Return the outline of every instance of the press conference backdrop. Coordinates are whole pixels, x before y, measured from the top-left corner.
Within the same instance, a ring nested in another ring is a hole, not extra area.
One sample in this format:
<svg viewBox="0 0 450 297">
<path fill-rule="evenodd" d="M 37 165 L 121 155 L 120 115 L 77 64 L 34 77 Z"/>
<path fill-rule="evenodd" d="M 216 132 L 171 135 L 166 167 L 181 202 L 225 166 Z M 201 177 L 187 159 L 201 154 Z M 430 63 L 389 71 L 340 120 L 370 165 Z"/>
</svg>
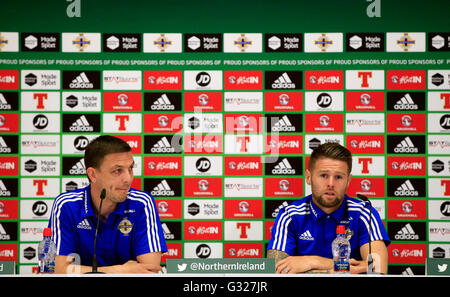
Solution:
<svg viewBox="0 0 450 297">
<path fill-rule="evenodd" d="M 353 197 L 359 192 L 369 197 L 381 215 L 392 241 L 389 247 L 389 274 L 425 274 L 425 258 L 450 257 L 450 29 L 447 15 L 448 1 L 241 1 L 52 1 L 1 1 L 3 15 L 0 22 L 0 260 L 15 260 L 19 274 L 36 272 L 36 251 L 54 199 L 59 193 L 86 186 L 83 151 L 88 141 L 101 134 L 115 134 L 131 144 L 136 163 L 134 187 L 148 191 L 155 197 L 169 250 L 162 258 L 203 258 L 264 257 L 272 226 L 279 209 L 311 191 L 303 179 L 311 150 L 320 143 L 338 141 L 354 153 L 353 178 L 347 193 Z"/>
</svg>

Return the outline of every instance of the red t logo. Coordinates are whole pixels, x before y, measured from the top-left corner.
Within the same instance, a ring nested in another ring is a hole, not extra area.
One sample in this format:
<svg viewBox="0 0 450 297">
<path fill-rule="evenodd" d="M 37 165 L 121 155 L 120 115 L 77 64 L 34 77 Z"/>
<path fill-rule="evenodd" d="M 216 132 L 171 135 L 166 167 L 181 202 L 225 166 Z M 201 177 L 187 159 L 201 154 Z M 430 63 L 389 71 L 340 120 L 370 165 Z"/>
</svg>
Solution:
<svg viewBox="0 0 450 297">
<path fill-rule="evenodd" d="M 36 109 L 43 109 L 45 108 L 43 103 L 44 99 L 47 100 L 48 98 L 48 94 L 46 93 L 35 93 L 33 97 L 33 99 L 37 99 L 37 104 Z"/>
<path fill-rule="evenodd" d="M 249 143 L 250 139 L 250 137 L 248 136 L 240 136 L 238 137 L 237 138 L 237 142 L 239 142 L 241 146 L 240 151 L 241 152 L 248 152 L 247 144 Z"/>
<path fill-rule="evenodd" d="M 439 98 L 444 100 L 444 107 L 442 108 L 446 109 L 450 109 L 450 93 L 443 93 L 439 96 L 441 97 Z"/>
<path fill-rule="evenodd" d="M 369 173 L 368 164 L 372 164 L 372 158 L 359 158 L 358 160 L 358 164 L 361 164 L 362 162 L 362 169 L 361 173 L 363 174 L 367 174 Z"/>
<path fill-rule="evenodd" d="M 42 187 L 47 186 L 48 183 L 47 180 L 33 180 L 33 186 L 37 186 L 37 190 L 36 195 L 39 196 L 43 196 L 45 194 Z"/>
<path fill-rule="evenodd" d="M 249 227 L 250 229 L 250 223 L 237 223 L 237 228 L 241 230 L 240 238 L 244 239 L 247 238 L 248 238 L 248 236 L 246 232 Z"/>
<path fill-rule="evenodd" d="M 450 196 L 450 180 L 441 180 L 441 186 L 445 187 L 444 188 L 444 195 L 446 196 Z"/>
<path fill-rule="evenodd" d="M 125 122 L 129 121 L 129 115 L 116 115 L 115 120 L 115 121 L 119 121 L 119 126 L 118 130 L 121 131 L 126 131 Z"/>
<path fill-rule="evenodd" d="M 358 78 L 362 78 L 361 88 L 362 87 L 369 87 L 368 81 L 369 80 L 367 79 L 372 77 L 372 72 L 358 72 Z"/>
</svg>

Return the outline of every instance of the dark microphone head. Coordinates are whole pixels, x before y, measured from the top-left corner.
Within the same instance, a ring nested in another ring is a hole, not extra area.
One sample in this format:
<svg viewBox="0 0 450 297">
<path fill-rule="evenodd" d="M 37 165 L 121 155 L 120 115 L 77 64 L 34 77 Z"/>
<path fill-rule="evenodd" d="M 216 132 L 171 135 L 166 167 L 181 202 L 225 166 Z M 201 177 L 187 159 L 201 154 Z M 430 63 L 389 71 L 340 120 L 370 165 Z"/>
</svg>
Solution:
<svg viewBox="0 0 450 297">
<path fill-rule="evenodd" d="M 106 196 L 106 189 L 102 189 L 100 196 L 100 199 L 103 200 Z"/>
<path fill-rule="evenodd" d="M 362 200 L 365 201 L 369 201 L 369 200 L 366 196 L 361 194 L 357 194 L 357 197 Z"/>
</svg>

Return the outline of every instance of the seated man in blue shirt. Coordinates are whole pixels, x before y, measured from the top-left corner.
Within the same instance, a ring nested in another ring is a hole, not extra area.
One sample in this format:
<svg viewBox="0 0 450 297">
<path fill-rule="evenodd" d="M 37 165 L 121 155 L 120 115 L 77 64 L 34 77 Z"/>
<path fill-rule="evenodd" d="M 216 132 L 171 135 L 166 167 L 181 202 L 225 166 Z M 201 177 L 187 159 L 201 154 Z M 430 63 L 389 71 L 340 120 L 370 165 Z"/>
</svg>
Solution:
<svg viewBox="0 0 450 297">
<path fill-rule="evenodd" d="M 161 256 L 167 249 L 157 210 L 153 197 L 148 193 L 134 189 L 130 187 L 133 180 L 133 169 L 135 165 L 130 146 L 124 141 L 118 138 L 110 136 L 100 136 L 92 141 L 86 148 L 84 157 L 86 173 L 91 185 L 84 188 L 60 194 L 55 200 L 52 209 L 49 225 L 52 230 L 52 238 L 56 245 L 57 251 L 55 273 L 67 273 L 74 272 L 83 273 L 92 271 L 94 248 L 94 238 L 98 217 L 100 220 L 96 248 L 98 271 L 106 273 L 154 273 L 161 270 L 160 264 Z M 106 194 L 102 204 L 101 213 L 98 213 L 100 202 L 100 197 L 102 190 L 106 190 Z"/>
<path fill-rule="evenodd" d="M 369 235 L 371 234 L 372 255 L 374 255 L 374 271 L 383 273 L 387 273 L 387 245 L 391 243 L 378 213 L 374 208 L 372 212 L 372 225 L 370 231 L 369 222 L 370 205 L 360 200 L 346 196 L 346 191 L 351 179 L 352 156 L 349 150 L 336 143 L 326 143 L 315 149 L 311 155 L 308 168 L 305 174 L 306 183 L 311 186 L 312 194 L 294 202 L 280 210 L 272 229 L 272 236 L 268 245 L 267 258 L 276 258 L 276 267 L 277 273 L 298 273 L 318 271 L 325 272 L 333 272 L 333 265 L 331 245 L 336 236 L 336 225 L 345 225 L 347 238 L 351 245 L 351 273 L 360 273 L 368 271 L 367 259 L 369 252 Z"/>
</svg>

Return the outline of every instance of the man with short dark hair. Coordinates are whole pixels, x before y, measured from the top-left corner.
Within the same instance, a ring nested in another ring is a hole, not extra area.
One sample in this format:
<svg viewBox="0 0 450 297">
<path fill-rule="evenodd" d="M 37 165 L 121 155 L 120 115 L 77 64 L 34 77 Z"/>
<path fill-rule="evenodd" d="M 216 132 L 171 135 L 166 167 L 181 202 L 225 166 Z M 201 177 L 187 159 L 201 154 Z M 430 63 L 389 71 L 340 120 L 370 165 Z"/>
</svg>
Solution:
<svg viewBox="0 0 450 297">
<path fill-rule="evenodd" d="M 272 236 L 268 245 L 267 257 L 276 259 L 276 273 L 333 272 L 333 265 L 331 245 L 336 236 L 336 227 L 344 224 L 346 231 L 346 236 L 351 245 L 351 273 L 361 273 L 367 271 L 367 259 L 369 252 L 369 239 L 371 241 L 375 272 L 387 273 L 387 246 L 390 241 L 383 224 L 377 211 L 372 208 L 372 227 L 369 226 L 370 206 L 361 200 L 346 196 L 346 191 L 351 179 L 352 156 L 349 150 L 336 143 L 327 143 L 321 145 L 313 151 L 310 158 L 308 168 L 305 173 L 306 183 L 311 186 L 312 194 L 281 209 L 272 228 Z"/>
<path fill-rule="evenodd" d="M 87 146 L 84 157 L 87 176 L 91 184 L 84 188 L 60 194 L 55 200 L 52 209 L 49 225 L 52 230 L 52 238 L 56 245 L 57 251 L 55 273 L 77 272 L 82 273 L 92 271 L 95 228 L 99 219 L 99 228 L 96 248 L 98 271 L 108 273 L 146 273 L 160 271 L 161 254 L 167 251 L 163 232 L 153 197 L 149 194 L 132 188 L 134 161 L 130 146 L 124 141 L 118 138 L 105 135 L 95 139 Z M 107 192 L 99 214 L 100 197 L 102 191 Z"/>
</svg>

